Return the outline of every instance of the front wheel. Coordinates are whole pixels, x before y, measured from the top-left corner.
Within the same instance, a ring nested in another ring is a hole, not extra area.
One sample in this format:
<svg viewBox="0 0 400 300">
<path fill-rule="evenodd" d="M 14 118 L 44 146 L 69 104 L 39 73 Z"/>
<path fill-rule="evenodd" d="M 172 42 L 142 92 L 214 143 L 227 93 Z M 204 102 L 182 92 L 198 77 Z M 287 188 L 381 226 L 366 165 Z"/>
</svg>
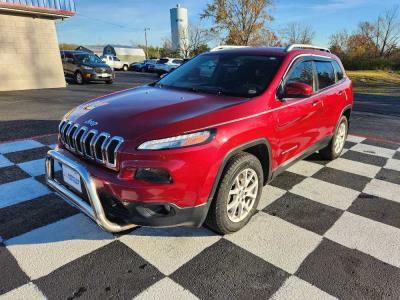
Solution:
<svg viewBox="0 0 400 300">
<path fill-rule="evenodd" d="M 80 85 L 82 85 L 84 82 L 83 76 L 81 72 L 79 72 L 79 71 L 75 73 L 75 82 Z"/>
<path fill-rule="evenodd" d="M 344 148 L 345 143 L 347 138 L 348 130 L 348 121 L 346 117 L 342 116 L 336 129 L 335 133 L 330 142 L 327 146 L 319 151 L 321 158 L 325 159 L 326 160 L 333 160 L 339 157 L 341 154 Z"/>
<path fill-rule="evenodd" d="M 242 152 L 235 155 L 228 163 L 224 171 L 216 196 L 211 205 L 206 221 L 206 225 L 219 234 L 226 234 L 235 232 L 239 230 L 247 224 L 255 212 L 262 192 L 263 180 L 263 170 L 259 160 L 255 156 L 244 152 Z"/>
</svg>

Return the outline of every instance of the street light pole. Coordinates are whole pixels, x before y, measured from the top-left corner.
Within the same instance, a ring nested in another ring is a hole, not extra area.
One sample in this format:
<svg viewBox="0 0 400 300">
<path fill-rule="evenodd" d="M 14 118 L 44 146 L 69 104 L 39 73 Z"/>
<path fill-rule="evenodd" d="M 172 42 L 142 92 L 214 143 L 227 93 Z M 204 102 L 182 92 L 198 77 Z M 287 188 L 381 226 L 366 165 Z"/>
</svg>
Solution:
<svg viewBox="0 0 400 300">
<path fill-rule="evenodd" d="M 150 58 L 148 56 L 148 46 L 147 35 L 147 31 L 150 31 L 150 28 L 144 28 L 145 35 L 145 39 L 146 55 L 146 59 Z"/>
</svg>

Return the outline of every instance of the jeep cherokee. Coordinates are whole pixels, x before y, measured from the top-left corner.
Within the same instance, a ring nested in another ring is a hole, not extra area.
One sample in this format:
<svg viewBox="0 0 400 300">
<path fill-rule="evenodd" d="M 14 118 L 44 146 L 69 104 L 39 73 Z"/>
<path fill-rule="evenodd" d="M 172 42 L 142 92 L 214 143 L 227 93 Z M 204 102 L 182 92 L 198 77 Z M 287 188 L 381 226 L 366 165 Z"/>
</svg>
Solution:
<svg viewBox="0 0 400 300">
<path fill-rule="evenodd" d="M 66 114 L 59 126 L 59 146 L 47 154 L 46 171 L 48 184 L 68 202 L 77 207 L 106 230 L 112 232 L 124 231 L 138 225 L 163 227 L 181 225 L 198 227 L 205 223 L 216 232 L 225 234 L 237 231 L 248 222 L 256 210 L 264 185 L 295 162 L 317 151 L 323 159 L 333 160 L 341 154 L 346 139 L 353 102 L 352 84 L 338 58 L 325 49 L 307 45 L 293 45 L 287 48 L 239 48 L 206 53 L 198 56 L 154 84 L 122 91 L 84 103 Z M 62 172 L 55 172 L 55 164 L 62 165 Z"/>
</svg>

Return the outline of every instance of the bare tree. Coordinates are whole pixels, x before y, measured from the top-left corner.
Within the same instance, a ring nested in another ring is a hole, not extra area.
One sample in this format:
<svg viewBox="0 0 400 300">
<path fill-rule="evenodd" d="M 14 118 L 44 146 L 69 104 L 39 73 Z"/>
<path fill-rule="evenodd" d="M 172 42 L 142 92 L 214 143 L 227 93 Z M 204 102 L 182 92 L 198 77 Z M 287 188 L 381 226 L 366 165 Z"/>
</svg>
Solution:
<svg viewBox="0 0 400 300">
<path fill-rule="evenodd" d="M 400 40 L 400 23 L 399 18 L 400 10 L 400 6 L 396 6 L 391 9 L 386 10 L 385 14 L 379 17 L 376 26 L 376 42 L 380 52 L 379 53 L 380 57 L 386 56 L 390 56 L 399 44 Z"/>
<path fill-rule="evenodd" d="M 287 45 L 294 44 L 312 44 L 315 37 L 315 32 L 313 28 L 309 25 L 304 24 L 296 22 L 293 22 L 288 24 L 285 28 L 282 33 L 283 37 L 284 40 Z"/>
<path fill-rule="evenodd" d="M 267 9 L 273 8 L 273 0 L 213 0 L 212 3 L 207 5 L 200 17 L 210 19 L 216 24 L 211 30 L 215 33 L 218 33 L 224 35 L 223 39 L 225 43 L 237 45 L 250 45 L 254 40 L 259 40 L 262 34 L 262 29 L 265 28 L 267 23 L 272 21 L 273 18 Z"/>
<path fill-rule="evenodd" d="M 188 31 L 188 36 L 181 39 L 181 54 L 185 59 L 191 56 L 196 55 L 200 52 L 208 48 L 207 44 L 213 39 L 213 37 L 209 30 L 205 29 L 198 24 L 190 24 Z M 181 35 L 184 36 L 186 35 Z"/>
<path fill-rule="evenodd" d="M 345 30 L 343 30 L 338 32 L 331 35 L 330 40 L 330 50 L 334 53 L 341 55 L 347 52 L 350 37 L 349 33 Z"/>
</svg>

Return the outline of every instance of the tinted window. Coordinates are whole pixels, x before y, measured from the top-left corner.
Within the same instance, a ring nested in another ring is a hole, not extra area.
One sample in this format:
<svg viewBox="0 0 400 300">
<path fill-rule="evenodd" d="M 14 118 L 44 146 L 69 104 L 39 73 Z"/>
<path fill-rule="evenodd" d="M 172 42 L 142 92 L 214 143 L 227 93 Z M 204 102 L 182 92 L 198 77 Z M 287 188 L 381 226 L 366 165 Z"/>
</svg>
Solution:
<svg viewBox="0 0 400 300">
<path fill-rule="evenodd" d="M 319 89 L 322 89 L 330 86 L 334 84 L 335 82 L 335 76 L 333 67 L 331 62 L 329 61 L 316 61 L 315 63 L 317 72 L 319 85 Z"/>
<path fill-rule="evenodd" d="M 289 74 L 288 78 L 286 79 L 286 83 L 295 82 L 299 82 L 307 84 L 311 86 L 314 86 L 313 67 L 313 65 L 311 61 L 305 61 L 307 62 L 302 62 L 296 65 L 292 71 Z"/>
<path fill-rule="evenodd" d="M 344 74 L 342 69 L 339 64 L 335 61 L 332 62 L 336 75 L 337 81 L 339 81 L 343 79 L 344 78 Z"/>
<path fill-rule="evenodd" d="M 92 54 L 88 54 L 84 53 L 86 54 L 75 54 L 75 58 L 79 61 L 83 63 L 94 63 L 98 64 L 103 63 L 100 58 L 96 55 Z"/>
<path fill-rule="evenodd" d="M 223 54 L 213 53 L 198 56 L 180 67 L 159 81 L 156 86 L 163 87 L 190 90 L 196 92 L 223 95 L 229 95 L 241 97 L 254 97 L 262 93 L 268 86 L 275 75 L 281 61 L 281 57 L 269 56 L 234 54 Z"/>
</svg>

